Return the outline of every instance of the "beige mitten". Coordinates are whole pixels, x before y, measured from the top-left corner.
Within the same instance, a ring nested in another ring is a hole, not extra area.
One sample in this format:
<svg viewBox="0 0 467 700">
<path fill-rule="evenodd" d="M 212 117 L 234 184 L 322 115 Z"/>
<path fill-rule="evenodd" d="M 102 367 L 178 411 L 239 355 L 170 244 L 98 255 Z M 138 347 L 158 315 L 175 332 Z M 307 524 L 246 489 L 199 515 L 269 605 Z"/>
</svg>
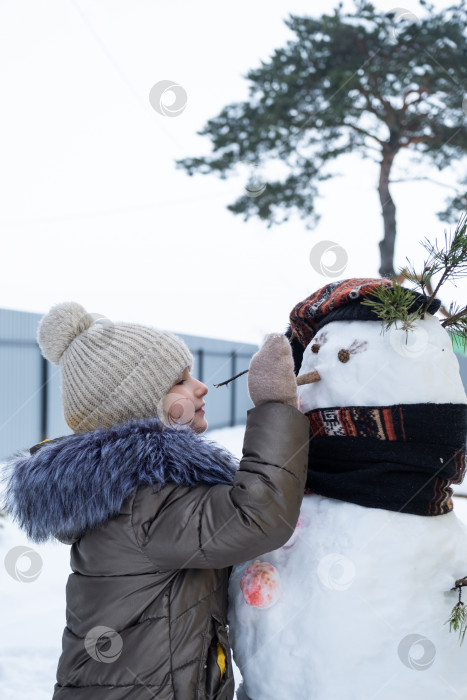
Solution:
<svg viewBox="0 0 467 700">
<path fill-rule="evenodd" d="M 261 348 L 251 359 L 248 375 L 248 389 L 251 400 L 257 406 L 269 401 L 275 401 L 285 403 L 297 408 L 297 386 L 294 371 L 294 364 L 290 345 L 288 340 L 283 334 L 275 333 L 267 336 Z"/>
</svg>

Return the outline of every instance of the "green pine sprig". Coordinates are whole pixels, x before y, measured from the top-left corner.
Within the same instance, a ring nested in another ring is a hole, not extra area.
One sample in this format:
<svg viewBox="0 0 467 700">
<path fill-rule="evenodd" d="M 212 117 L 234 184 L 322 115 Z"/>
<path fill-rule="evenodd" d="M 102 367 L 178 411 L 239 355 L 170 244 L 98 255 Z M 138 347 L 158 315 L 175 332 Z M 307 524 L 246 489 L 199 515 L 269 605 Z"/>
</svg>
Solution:
<svg viewBox="0 0 467 700">
<path fill-rule="evenodd" d="M 413 284 L 414 290 L 425 296 L 424 303 L 415 311 L 410 311 L 413 301 L 413 296 L 410 289 L 406 289 L 394 278 L 391 285 L 380 285 L 372 292 L 371 297 L 363 300 L 362 304 L 370 307 L 382 322 L 384 331 L 388 330 L 393 324 L 400 323 L 403 330 L 411 330 L 418 319 L 423 318 L 442 285 L 449 281 L 453 282 L 467 275 L 467 212 L 461 216 L 453 234 L 445 233 L 443 245 L 439 245 L 436 239 L 433 243 L 427 236 L 421 243 L 428 254 L 423 264 L 421 273 L 417 272 L 413 264 L 407 259 L 407 267 L 400 271 L 399 276 Z M 467 305 L 461 307 L 452 303 L 446 317 L 441 324 L 467 348 Z"/>
<path fill-rule="evenodd" d="M 444 233 L 444 246 L 439 245 L 436 239 L 433 243 L 427 236 L 421 243 L 429 255 L 424 261 L 421 273 L 417 273 L 412 263 L 408 261 L 408 267 L 402 273 L 406 279 L 414 284 L 415 289 L 428 297 L 423 309 L 426 310 L 437 295 L 440 288 L 448 281 L 453 282 L 467 275 L 467 212 L 461 216 L 453 234 Z M 442 321 L 442 325 L 463 337 L 466 331 L 465 320 L 467 316 L 467 306 L 453 310 L 451 305 L 448 316 Z"/>
<path fill-rule="evenodd" d="M 465 577 L 456 581 L 455 586 L 450 590 L 458 590 L 459 596 L 458 601 L 452 610 L 449 619 L 443 624 L 449 624 L 449 630 L 450 632 L 454 631 L 459 633 L 460 646 L 463 643 L 467 629 L 467 608 L 461 599 L 462 587 L 467 585 L 467 577 Z"/>
<path fill-rule="evenodd" d="M 412 329 L 416 320 L 422 317 L 422 308 L 411 312 L 410 308 L 413 304 L 413 295 L 411 290 L 404 288 L 393 279 L 391 285 L 381 285 L 375 288 L 371 298 L 366 298 L 361 303 L 371 308 L 382 322 L 384 331 L 386 331 L 395 323 L 400 322 L 403 330 L 408 330 Z"/>
<path fill-rule="evenodd" d="M 450 335 L 455 337 L 459 341 L 462 346 L 464 354 L 467 349 L 467 307 L 462 307 L 452 302 L 449 308 L 449 316 L 446 318 L 446 322 L 442 322 L 442 325 L 447 328 Z"/>
<path fill-rule="evenodd" d="M 449 630 L 450 632 L 454 631 L 459 632 L 459 637 L 460 645 L 462 645 L 467 629 L 467 612 L 465 604 L 462 602 L 458 602 L 454 607 L 451 613 L 450 617 L 445 624 L 449 624 Z"/>
</svg>

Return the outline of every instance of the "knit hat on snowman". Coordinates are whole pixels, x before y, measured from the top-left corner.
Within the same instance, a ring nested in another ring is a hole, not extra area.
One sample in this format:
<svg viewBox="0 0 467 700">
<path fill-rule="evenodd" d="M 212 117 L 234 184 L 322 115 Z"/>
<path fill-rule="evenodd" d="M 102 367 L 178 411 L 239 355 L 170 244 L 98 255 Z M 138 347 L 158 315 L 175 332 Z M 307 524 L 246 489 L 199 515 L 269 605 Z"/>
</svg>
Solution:
<svg viewBox="0 0 467 700">
<path fill-rule="evenodd" d="M 297 373 L 299 369 L 304 349 L 321 328 L 330 322 L 347 320 L 378 321 L 380 317 L 373 307 L 363 303 L 374 298 L 374 294 L 378 287 L 393 287 L 391 280 L 384 278 L 354 278 L 345 280 L 333 282 L 321 288 L 303 300 L 297 303 L 290 313 L 290 324 L 286 334 L 291 342 Z M 408 312 L 413 314 L 427 304 L 426 312 L 434 315 L 439 309 L 442 302 L 438 299 L 429 300 L 425 295 L 407 288 L 406 292 L 412 296 Z"/>
<path fill-rule="evenodd" d="M 186 368 L 192 369 L 193 357 L 183 340 L 171 333 L 135 323 L 113 323 L 101 315 L 88 313 L 83 306 L 75 302 L 64 302 L 56 305 L 41 319 L 37 332 L 37 340 L 43 356 L 61 369 L 61 391 L 64 416 L 69 427 L 76 433 L 105 428 L 134 419 L 157 417 L 165 424 L 163 399 Z"/>
</svg>

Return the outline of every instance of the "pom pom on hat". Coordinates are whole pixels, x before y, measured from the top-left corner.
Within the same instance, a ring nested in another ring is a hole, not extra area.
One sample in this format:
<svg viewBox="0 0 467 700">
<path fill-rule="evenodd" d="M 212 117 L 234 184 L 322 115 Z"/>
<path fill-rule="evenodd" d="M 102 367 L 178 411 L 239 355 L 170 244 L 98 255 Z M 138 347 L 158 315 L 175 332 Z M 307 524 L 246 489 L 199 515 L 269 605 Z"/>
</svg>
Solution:
<svg viewBox="0 0 467 700">
<path fill-rule="evenodd" d="M 94 322 L 93 318 L 79 303 L 73 302 L 62 302 L 52 307 L 49 312 L 40 321 L 37 332 L 37 341 L 39 345 L 43 356 L 53 364 L 58 365 L 63 354 L 73 340 L 81 333 L 91 327 Z"/>
</svg>

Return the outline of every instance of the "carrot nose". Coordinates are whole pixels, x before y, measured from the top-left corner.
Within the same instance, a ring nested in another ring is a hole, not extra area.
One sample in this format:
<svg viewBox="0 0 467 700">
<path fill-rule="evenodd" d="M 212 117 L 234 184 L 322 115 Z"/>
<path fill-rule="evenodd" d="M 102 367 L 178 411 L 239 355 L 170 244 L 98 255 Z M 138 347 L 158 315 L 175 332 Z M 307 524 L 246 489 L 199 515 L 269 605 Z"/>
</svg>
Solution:
<svg viewBox="0 0 467 700">
<path fill-rule="evenodd" d="M 321 380 L 321 376 L 317 370 L 312 371 L 302 375 L 298 376 L 296 382 L 298 386 L 316 382 Z"/>
</svg>

